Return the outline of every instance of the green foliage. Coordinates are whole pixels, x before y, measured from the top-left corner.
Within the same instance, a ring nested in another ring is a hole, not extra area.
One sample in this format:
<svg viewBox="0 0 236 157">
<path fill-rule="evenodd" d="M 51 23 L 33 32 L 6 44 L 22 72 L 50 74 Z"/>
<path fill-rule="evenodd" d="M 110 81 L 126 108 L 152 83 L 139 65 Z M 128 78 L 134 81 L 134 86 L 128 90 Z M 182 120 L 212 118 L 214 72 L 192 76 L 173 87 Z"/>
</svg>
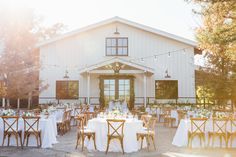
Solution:
<svg viewBox="0 0 236 157">
<path fill-rule="evenodd" d="M 215 98 L 224 99 L 232 99 L 236 100 L 235 92 L 236 90 L 235 86 L 236 60 L 236 0 L 194 0 L 195 3 L 200 5 L 201 7 L 200 13 L 202 17 L 203 21 L 203 26 L 199 27 L 196 31 L 196 37 L 198 41 L 200 49 L 204 50 L 206 59 L 207 59 L 206 68 L 201 70 L 207 73 L 211 75 L 211 76 L 205 78 L 205 86 L 208 86 L 210 90 L 214 93 Z"/>
<path fill-rule="evenodd" d="M 61 23 L 49 28 L 46 28 L 42 26 L 40 18 L 36 16 L 33 10 L 28 8 L 12 8 L 8 6 L 1 6 L 0 11 L 0 42 L 3 43 L 4 48 L 0 58 L 0 75 L 5 77 L 4 80 L 6 84 L 7 91 L 6 97 L 15 99 L 20 98 L 27 98 L 36 95 L 47 87 L 47 85 L 43 85 L 39 78 L 39 70 L 40 66 L 39 57 L 39 50 L 35 47 L 39 40 L 46 39 L 51 37 L 55 35 L 64 27 Z"/>
</svg>

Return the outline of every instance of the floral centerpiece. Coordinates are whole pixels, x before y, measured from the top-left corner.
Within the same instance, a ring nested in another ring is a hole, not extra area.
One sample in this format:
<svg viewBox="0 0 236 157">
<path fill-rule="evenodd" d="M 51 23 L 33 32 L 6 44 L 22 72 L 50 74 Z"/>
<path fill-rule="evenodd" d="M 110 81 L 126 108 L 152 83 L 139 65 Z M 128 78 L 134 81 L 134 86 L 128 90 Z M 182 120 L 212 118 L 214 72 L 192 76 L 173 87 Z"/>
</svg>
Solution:
<svg viewBox="0 0 236 157">
<path fill-rule="evenodd" d="M 223 112 L 216 112 L 215 114 L 215 118 L 222 119 L 226 118 L 228 116 Z"/>
<path fill-rule="evenodd" d="M 8 110 L 3 110 L 2 112 L 2 116 L 14 116 L 15 115 L 15 111 L 11 109 L 6 109 Z"/>
<path fill-rule="evenodd" d="M 30 112 L 26 111 L 27 112 L 23 112 L 22 116 L 29 117 L 35 116 L 34 115 L 34 114 Z"/>
<path fill-rule="evenodd" d="M 199 118 L 210 118 L 211 114 L 211 112 L 209 110 L 205 109 L 201 109 L 199 110 L 198 110 L 195 116 Z"/>
</svg>

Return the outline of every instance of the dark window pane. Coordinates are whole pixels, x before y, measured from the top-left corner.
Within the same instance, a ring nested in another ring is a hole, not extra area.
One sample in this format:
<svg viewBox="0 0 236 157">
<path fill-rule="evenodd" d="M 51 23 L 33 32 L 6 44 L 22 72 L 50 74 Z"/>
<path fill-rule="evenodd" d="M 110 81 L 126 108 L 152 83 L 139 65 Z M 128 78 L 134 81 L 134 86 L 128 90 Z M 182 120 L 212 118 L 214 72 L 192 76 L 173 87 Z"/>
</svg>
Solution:
<svg viewBox="0 0 236 157">
<path fill-rule="evenodd" d="M 112 40 L 111 38 L 111 43 L 112 41 L 111 46 L 116 46 L 116 39 L 114 37 Z"/>
<path fill-rule="evenodd" d="M 111 41 L 111 39 L 107 39 L 106 42 L 107 42 L 106 45 L 108 46 L 112 46 Z"/>
<path fill-rule="evenodd" d="M 118 48 L 118 55 L 123 55 L 123 53 L 122 48 Z"/>
<path fill-rule="evenodd" d="M 78 92 L 79 88 L 79 82 L 77 81 L 56 81 L 56 98 L 59 99 L 77 99 L 79 94 Z"/>
<path fill-rule="evenodd" d="M 123 47 L 123 55 L 128 55 L 128 51 L 126 46 L 124 49 Z"/>
<path fill-rule="evenodd" d="M 112 48 L 108 47 L 107 50 L 107 55 L 111 55 L 112 53 Z"/>
<path fill-rule="evenodd" d="M 123 46 L 128 46 L 128 39 L 126 38 L 124 39 L 123 40 Z"/>
<path fill-rule="evenodd" d="M 111 55 L 116 55 L 116 48 L 112 48 L 111 52 L 112 50 Z"/>
<path fill-rule="evenodd" d="M 122 39 L 118 39 L 118 46 L 123 46 L 123 40 L 125 39 L 120 38 Z"/>
<path fill-rule="evenodd" d="M 128 39 L 126 38 L 107 38 L 106 41 L 106 55 L 111 55 L 114 56 L 112 55 L 116 56 L 114 55 L 121 56 L 128 55 Z"/>
<path fill-rule="evenodd" d="M 174 80 L 165 80 L 157 81 L 156 79 L 155 84 L 155 97 L 158 99 L 174 99 L 178 98 L 178 81 Z"/>
</svg>

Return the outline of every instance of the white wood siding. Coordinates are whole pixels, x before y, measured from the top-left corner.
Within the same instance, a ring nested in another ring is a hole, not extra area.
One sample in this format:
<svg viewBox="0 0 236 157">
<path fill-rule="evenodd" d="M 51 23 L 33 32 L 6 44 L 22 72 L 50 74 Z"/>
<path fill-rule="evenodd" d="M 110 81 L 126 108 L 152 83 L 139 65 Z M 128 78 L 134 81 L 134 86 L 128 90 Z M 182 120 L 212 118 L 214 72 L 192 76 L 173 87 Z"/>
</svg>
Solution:
<svg viewBox="0 0 236 157">
<path fill-rule="evenodd" d="M 105 56 L 105 37 L 114 37 L 114 33 L 116 26 L 120 33 L 119 37 L 128 37 L 129 56 L 123 58 L 128 60 L 130 59 L 156 55 L 175 50 L 190 47 L 185 51 L 180 51 L 175 53 L 171 53 L 171 57 L 164 55 L 158 57 L 157 61 L 152 58 L 147 59 L 143 62 L 137 61 L 136 62 L 155 69 L 155 74 L 147 79 L 148 84 L 147 89 L 147 96 L 154 97 L 155 93 L 154 84 L 155 80 L 165 80 L 165 72 L 167 68 L 170 76 L 171 75 L 170 80 L 178 80 L 178 90 L 179 97 L 195 97 L 195 87 L 194 64 L 194 48 L 180 42 L 138 29 L 121 23 L 112 23 L 89 31 L 80 33 L 74 36 L 69 37 L 44 46 L 40 48 L 40 58 L 42 66 L 40 73 L 40 79 L 49 84 L 49 88 L 41 93 L 39 97 L 55 97 L 55 88 L 56 80 L 62 80 L 66 69 L 69 71 L 69 76 L 71 80 L 79 80 L 79 97 L 86 97 L 87 93 L 87 88 L 86 75 L 80 75 L 79 71 L 87 66 L 112 58 Z M 135 81 L 135 97 L 143 97 L 143 75 L 137 73 Z M 99 97 L 98 75 L 92 74 L 91 77 L 91 88 L 90 97 Z"/>
</svg>

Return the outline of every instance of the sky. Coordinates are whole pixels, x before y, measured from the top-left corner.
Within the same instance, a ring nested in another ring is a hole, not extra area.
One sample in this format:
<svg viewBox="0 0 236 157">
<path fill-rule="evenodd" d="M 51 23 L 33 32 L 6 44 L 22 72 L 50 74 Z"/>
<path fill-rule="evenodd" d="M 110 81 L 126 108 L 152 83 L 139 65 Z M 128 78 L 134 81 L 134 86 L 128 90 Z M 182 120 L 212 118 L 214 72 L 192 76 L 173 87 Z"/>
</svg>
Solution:
<svg viewBox="0 0 236 157">
<path fill-rule="evenodd" d="M 64 23 L 67 27 L 67 31 L 69 31 L 83 27 L 87 25 L 95 23 L 112 17 L 117 16 L 139 23 L 159 29 L 188 39 L 195 40 L 194 35 L 194 29 L 200 25 L 200 19 L 192 11 L 196 6 L 183 0 L 0 0 L 6 2 L 12 6 L 26 6 L 34 9 L 36 13 L 43 17 L 45 25 L 51 25 L 58 22 Z"/>
<path fill-rule="evenodd" d="M 201 25 L 201 19 L 197 15 L 193 13 L 193 9 L 197 6 L 184 0 L 0 0 L 0 2 L 6 3 L 12 7 L 15 8 L 22 6 L 26 7 L 33 8 L 38 15 L 44 17 L 44 25 L 49 26 L 59 22 L 65 24 L 67 27 L 66 31 L 70 31 L 95 23 L 105 20 L 112 17 L 117 16 L 142 24 L 162 30 L 191 40 L 195 40 L 195 34 L 194 36 L 195 29 Z"/>
</svg>

